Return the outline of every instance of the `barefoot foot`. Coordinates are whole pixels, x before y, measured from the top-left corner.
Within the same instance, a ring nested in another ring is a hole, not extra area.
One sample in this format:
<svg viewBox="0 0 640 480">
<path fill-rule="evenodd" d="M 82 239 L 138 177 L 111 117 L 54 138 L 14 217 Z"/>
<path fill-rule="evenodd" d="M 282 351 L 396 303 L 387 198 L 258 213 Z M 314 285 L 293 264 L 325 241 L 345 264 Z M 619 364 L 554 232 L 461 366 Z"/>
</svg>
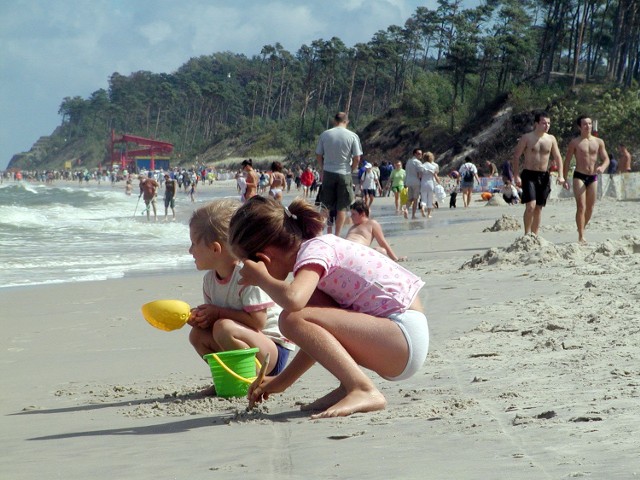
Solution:
<svg viewBox="0 0 640 480">
<path fill-rule="evenodd" d="M 341 400 L 346 396 L 346 391 L 341 385 L 332 391 L 310 403 L 301 406 L 301 411 L 323 411 L 335 404 Z"/>
<path fill-rule="evenodd" d="M 369 412 L 381 410 L 386 407 L 386 401 L 383 395 L 377 390 L 369 391 L 357 390 L 348 393 L 338 402 L 324 411 L 311 417 L 313 419 L 327 418 L 347 416 L 359 412 Z"/>
</svg>

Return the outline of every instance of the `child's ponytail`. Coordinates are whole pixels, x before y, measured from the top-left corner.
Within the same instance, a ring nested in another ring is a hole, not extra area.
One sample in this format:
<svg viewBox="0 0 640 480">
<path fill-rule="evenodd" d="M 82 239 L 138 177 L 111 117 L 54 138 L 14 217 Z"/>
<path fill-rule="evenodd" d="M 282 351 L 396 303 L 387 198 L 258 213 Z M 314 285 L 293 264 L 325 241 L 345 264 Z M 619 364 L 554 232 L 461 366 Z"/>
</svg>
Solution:
<svg viewBox="0 0 640 480">
<path fill-rule="evenodd" d="M 317 211 L 315 207 L 303 199 L 298 198 L 293 200 L 288 209 L 289 212 L 296 217 L 296 223 L 301 232 L 301 236 L 304 241 L 315 237 L 319 235 L 323 232 L 325 225 L 325 217 Z"/>
<path fill-rule="evenodd" d="M 323 216 L 312 206 L 302 199 L 295 199 L 287 209 L 281 203 L 270 197 L 255 196 L 242 205 L 231 219 L 229 233 L 229 243 L 234 253 L 241 259 L 253 258 L 257 252 L 263 251 L 267 246 L 274 246 L 281 249 L 289 250 L 298 248 L 301 242 L 319 235 L 323 231 L 324 225 Z"/>
</svg>

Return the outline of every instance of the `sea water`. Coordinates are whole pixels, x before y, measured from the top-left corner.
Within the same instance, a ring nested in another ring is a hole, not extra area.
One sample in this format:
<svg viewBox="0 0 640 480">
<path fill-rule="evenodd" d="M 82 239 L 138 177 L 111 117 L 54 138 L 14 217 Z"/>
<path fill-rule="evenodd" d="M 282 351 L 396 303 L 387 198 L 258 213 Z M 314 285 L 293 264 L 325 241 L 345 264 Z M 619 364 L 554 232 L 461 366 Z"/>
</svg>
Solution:
<svg viewBox="0 0 640 480">
<path fill-rule="evenodd" d="M 164 222 L 164 207 L 161 190 L 157 203 L 158 222 L 147 222 L 144 202 L 135 195 L 138 185 L 134 185 L 134 195 L 125 195 L 122 182 L 113 185 L 108 182 L 94 182 L 87 184 L 61 182 L 50 185 L 25 182 L 7 182 L 0 184 L 0 288 L 45 284 L 103 280 L 135 275 L 173 271 L 195 271 L 194 260 L 188 252 L 190 244 L 188 224 L 192 209 L 216 198 L 229 197 L 238 198 L 234 181 L 217 182 L 199 188 L 195 205 L 190 203 L 189 196 L 180 190 L 176 197 L 177 221 Z M 372 208 L 387 238 L 410 235 L 431 235 L 433 231 L 453 223 L 468 222 L 473 218 L 451 218 L 446 209 L 428 220 L 408 221 L 394 211 L 393 198 L 377 199 Z M 300 193 L 292 191 L 285 196 L 286 204 Z M 473 217 L 478 220 L 477 210 Z"/>
<path fill-rule="evenodd" d="M 157 199 L 158 222 L 148 221 L 143 213 L 146 205 L 137 195 L 124 195 L 124 185 L 119 183 L 113 188 L 110 183 L 93 184 L 81 186 L 63 182 L 51 185 L 22 182 L 6 182 L 0 185 L 0 288 L 44 284 L 99 280 L 123 277 L 128 274 L 185 269 L 194 269 L 193 259 L 188 252 L 190 242 L 187 222 L 191 213 L 191 206 L 180 211 L 180 203 L 190 204 L 189 197 L 180 191 L 177 196 L 178 222 L 164 222 L 164 206 L 162 197 Z"/>
</svg>

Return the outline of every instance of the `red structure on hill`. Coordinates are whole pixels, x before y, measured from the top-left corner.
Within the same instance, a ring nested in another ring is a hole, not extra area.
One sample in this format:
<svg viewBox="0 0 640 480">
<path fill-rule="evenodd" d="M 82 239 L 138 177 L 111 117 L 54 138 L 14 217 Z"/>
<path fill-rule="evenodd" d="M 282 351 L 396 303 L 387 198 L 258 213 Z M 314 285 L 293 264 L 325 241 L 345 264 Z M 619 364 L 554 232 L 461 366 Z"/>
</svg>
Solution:
<svg viewBox="0 0 640 480">
<path fill-rule="evenodd" d="M 155 171 L 155 157 L 158 155 L 165 155 L 170 154 L 173 150 L 173 144 L 167 142 L 126 134 L 120 136 L 116 136 L 113 128 L 111 132 L 110 145 L 111 165 L 112 169 L 115 164 L 120 164 L 122 169 L 128 168 L 133 171 L 132 165 L 136 167 L 136 157 L 145 156 L 150 158 L 150 169 Z M 127 143 L 135 144 L 138 148 L 131 150 L 127 150 Z M 116 144 L 124 144 L 124 148 L 116 149 Z"/>
</svg>

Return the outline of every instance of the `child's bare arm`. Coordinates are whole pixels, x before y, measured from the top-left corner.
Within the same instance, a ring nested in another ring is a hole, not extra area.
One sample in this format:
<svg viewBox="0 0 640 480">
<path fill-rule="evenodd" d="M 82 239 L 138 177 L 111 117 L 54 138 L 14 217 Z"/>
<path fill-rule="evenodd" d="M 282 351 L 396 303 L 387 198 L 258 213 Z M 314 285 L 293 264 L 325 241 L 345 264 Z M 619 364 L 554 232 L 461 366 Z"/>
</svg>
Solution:
<svg viewBox="0 0 640 480">
<path fill-rule="evenodd" d="M 272 277 L 263 261 L 255 262 L 251 260 L 245 260 L 241 273 L 242 277 L 241 284 L 250 285 L 256 285 L 266 292 L 272 299 L 276 303 L 286 310 L 293 311 L 298 311 L 305 307 L 319 283 L 321 273 L 319 267 L 312 265 L 301 268 L 297 273 L 293 281 L 290 283 L 285 280 L 280 280 Z M 271 260 L 265 257 L 266 262 Z"/>
<path fill-rule="evenodd" d="M 249 312 L 242 310 L 238 310 L 222 307 L 218 307 L 218 314 L 219 318 L 227 318 L 243 324 L 250 328 L 259 331 L 263 329 L 266 324 L 267 316 L 267 310 L 263 309 Z"/>
<path fill-rule="evenodd" d="M 206 328 L 212 325 L 216 321 L 221 318 L 227 318 L 236 321 L 256 330 L 261 330 L 266 323 L 267 316 L 266 309 L 259 310 L 254 312 L 248 312 L 219 306 L 212 304 L 204 304 L 192 309 L 190 317 L 187 323 L 192 326 L 202 328 Z"/>
<path fill-rule="evenodd" d="M 385 238 L 381 227 L 378 222 L 374 220 L 370 220 L 372 223 L 372 232 L 373 238 L 377 241 L 378 245 L 384 249 L 389 257 L 394 261 L 398 261 L 399 259 L 395 254 Z"/>
</svg>

